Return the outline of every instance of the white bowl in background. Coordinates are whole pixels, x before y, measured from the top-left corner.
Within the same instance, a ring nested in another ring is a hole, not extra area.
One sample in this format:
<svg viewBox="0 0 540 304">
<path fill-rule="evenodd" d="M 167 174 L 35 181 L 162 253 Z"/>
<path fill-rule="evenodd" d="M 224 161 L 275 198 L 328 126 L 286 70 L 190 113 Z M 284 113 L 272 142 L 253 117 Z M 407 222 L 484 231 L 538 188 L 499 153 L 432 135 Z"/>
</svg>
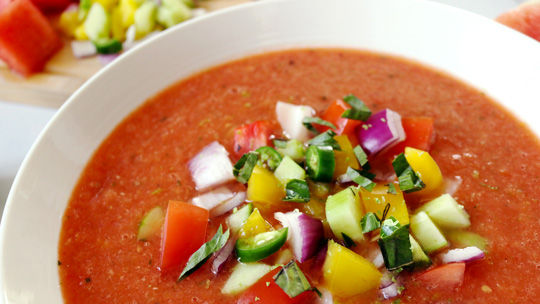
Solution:
<svg viewBox="0 0 540 304">
<path fill-rule="evenodd" d="M 58 243 L 62 215 L 75 185 L 85 165 L 98 146 L 119 122 L 147 99 L 179 80 L 214 65 L 249 55 L 273 50 L 306 47 L 339 47 L 369 50 L 408 58 L 443 71 L 476 87 L 508 108 L 531 127 L 536 134 L 540 134 L 540 124 L 536 112 L 540 98 L 540 43 L 490 20 L 461 10 L 428 1 L 414 0 L 267 0 L 228 9 L 189 21 L 164 33 L 118 59 L 91 79 L 65 103 L 39 137 L 24 162 L 14 182 L 1 223 L 0 246 L 0 300 L 5 303 L 62 303 L 57 269 Z"/>
</svg>

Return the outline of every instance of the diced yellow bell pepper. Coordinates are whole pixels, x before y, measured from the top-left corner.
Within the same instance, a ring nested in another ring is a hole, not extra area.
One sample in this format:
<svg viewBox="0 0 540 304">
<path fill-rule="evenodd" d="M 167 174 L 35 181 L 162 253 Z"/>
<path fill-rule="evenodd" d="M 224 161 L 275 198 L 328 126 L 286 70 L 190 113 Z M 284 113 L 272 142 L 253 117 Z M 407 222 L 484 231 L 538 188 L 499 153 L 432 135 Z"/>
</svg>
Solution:
<svg viewBox="0 0 540 304">
<path fill-rule="evenodd" d="M 74 34 L 74 38 L 77 40 L 89 40 L 89 38 L 86 33 L 84 29 L 84 24 L 81 24 L 75 29 Z"/>
<path fill-rule="evenodd" d="M 354 153 L 353 148 L 347 136 L 345 135 L 341 135 L 333 137 L 338 143 L 342 151 L 334 150 L 335 160 L 336 164 L 333 178 L 335 179 L 339 176 L 344 174 L 347 172 L 347 168 L 350 167 L 356 169 L 360 168 L 358 161 Z"/>
<path fill-rule="evenodd" d="M 336 295 L 345 297 L 357 295 L 378 287 L 380 283 L 381 274 L 373 264 L 361 256 L 331 240 L 328 243 L 328 248 L 325 262 L 323 266 L 323 275 L 326 287 L 332 293 Z"/>
<path fill-rule="evenodd" d="M 440 170 L 437 164 L 428 152 L 416 149 L 406 146 L 404 154 L 407 161 L 411 167 L 419 176 L 426 186 L 425 188 L 417 192 L 412 192 L 418 195 L 425 197 L 430 197 L 438 195 L 442 192 L 444 184 L 443 183 L 443 178 Z"/>
<path fill-rule="evenodd" d="M 114 8 L 113 9 L 111 13 L 111 30 L 113 38 L 118 39 L 116 40 L 122 41 L 126 38 L 125 37 L 126 28 L 124 28 L 122 17 L 122 13 L 120 7 L 118 6 Z"/>
<path fill-rule="evenodd" d="M 94 3 L 96 2 L 101 4 L 107 11 L 111 11 L 112 8 L 118 4 L 118 0 L 92 0 L 93 4 Z"/>
<path fill-rule="evenodd" d="M 79 15 L 78 11 L 74 10 L 76 11 L 64 11 L 60 16 L 59 22 L 59 26 L 64 34 L 68 37 L 71 38 L 75 36 L 75 31 L 77 28 L 79 24 L 78 13 Z"/>
<path fill-rule="evenodd" d="M 399 188 L 399 183 L 394 183 L 396 194 L 388 193 L 388 186 L 382 184 L 378 184 L 373 188 L 371 192 L 361 187 L 360 190 L 362 201 L 365 208 L 366 212 L 371 212 L 381 218 L 384 210 L 387 204 L 390 204 L 390 208 L 387 215 L 387 219 L 391 216 L 395 217 L 402 225 L 409 224 L 409 215 L 402 191 Z"/>
<path fill-rule="evenodd" d="M 279 204 L 285 196 L 285 192 L 284 188 L 272 172 L 257 165 L 252 172 L 251 176 L 248 181 L 247 194 L 247 199 L 251 201 L 255 204 L 259 203 L 274 204 Z"/>
<path fill-rule="evenodd" d="M 134 14 L 137 8 L 137 3 L 133 0 L 120 0 L 118 7 L 120 11 L 121 20 L 123 28 L 126 29 L 130 26 L 134 24 Z"/>
<path fill-rule="evenodd" d="M 272 230 L 272 226 L 264 219 L 257 208 L 255 208 L 242 227 L 239 231 L 239 238 L 247 238 L 265 232 Z"/>
</svg>

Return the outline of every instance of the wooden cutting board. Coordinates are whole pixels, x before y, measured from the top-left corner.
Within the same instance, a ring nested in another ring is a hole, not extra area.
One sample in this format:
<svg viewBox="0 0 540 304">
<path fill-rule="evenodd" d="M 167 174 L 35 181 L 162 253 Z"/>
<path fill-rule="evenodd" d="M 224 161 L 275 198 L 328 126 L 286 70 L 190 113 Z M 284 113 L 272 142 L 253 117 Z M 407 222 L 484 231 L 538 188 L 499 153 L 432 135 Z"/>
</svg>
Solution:
<svg viewBox="0 0 540 304">
<path fill-rule="evenodd" d="M 0 100 L 55 108 L 59 108 L 82 84 L 103 67 L 97 57 L 82 59 L 77 59 L 73 57 L 69 43 L 66 39 L 64 48 L 49 61 L 46 66 L 44 72 L 34 75 L 28 78 L 24 78 L 11 72 L 4 63 L 0 61 Z M 212 11 L 238 4 L 249 2 L 254 0 L 210 0 L 206 1 L 199 1 L 198 6 L 206 9 Z"/>
</svg>

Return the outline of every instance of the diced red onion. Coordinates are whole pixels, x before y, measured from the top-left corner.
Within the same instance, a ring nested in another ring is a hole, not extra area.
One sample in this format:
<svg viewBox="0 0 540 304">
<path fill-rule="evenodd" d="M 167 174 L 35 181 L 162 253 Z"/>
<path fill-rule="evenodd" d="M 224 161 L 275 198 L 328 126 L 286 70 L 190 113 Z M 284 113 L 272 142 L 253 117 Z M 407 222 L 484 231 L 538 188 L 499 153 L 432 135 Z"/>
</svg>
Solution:
<svg viewBox="0 0 540 304">
<path fill-rule="evenodd" d="M 234 193 L 229 187 L 223 186 L 209 191 L 199 196 L 192 198 L 191 203 L 194 205 L 210 210 L 217 206 L 221 203 L 233 197 Z"/>
<path fill-rule="evenodd" d="M 236 240 L 235 238 L 231 236 L 228 240 L 224 247 L 217 253 L 211 267 L 212 272 L 217 275 L 222 269 L 226 262 L 232 254 L 233 251 L 235 247 Z"/>
<path fill-rule="evenodd" d="M 343 174 L 339 176 L 338 175 L 337 182 L 340 183 L 347 183 L 352 182 L 352 180 L 349 175 L 345 173 L 346 174 Z"/>
<path fill-rule="evenodd" d="M 369 247 L 365 256 L 368 260 L 372 262 L 376 268 L 380 268 L 385 265 L 384 264 L 384 259 L 382 253 L 378 244 L 376 241 L 370 240 L 372 242 L 368 245 L 371 247 Z"/>
<path fill-rule="evenodd" d="M 188 164 L 190 172 L 198 190 L 203 191 L 226 183 L 235 179 L 233 173 L 233 167 L 229 158 L 228 153 L 224 147 L 216 141 L 215 141 L 202 149 L 195 157 L 190 160 Z"/>
<path fill-rule="evenodd" d="M 285 133 L 292 139 L 296 139 L 302 141 L 307 141 L 310 136 L 308 129 L 304 126 L 302 122 L 305 117 L 312 117 L 316 111 L 312 107 L 304 105 L 296 105 L 279 101 L 278 101 L 276 105 L 276 109 L 277 119 Z"/>
<path fill-rule="evenodd" d="M 210 212 L 210 217 L 216 217 L 226 213 L 241 204 L 246 200 L 246 192 L 239 192 L 231 198 L 215 207 Z"/>
<path fill-rule="evenodd" d="M 275 218 L 281 222 L 284 227 L 288 227 L 288 241 L 290 242 L 294 255 L 299 262 L 302 263 L 314 256 L 317 251 L 320 242 L 323 238 L 324 234 L 323 226 L 320 220 L 316 220 L 305 214 L 296 210 L 295 211 L 284 213 L 279 212 L 275 213 Z"/>
<path fill-rule="evenodd" d="M 99 62 L 100 60 L 101 65 L 105 66 L 110 63 L 117 58 L 120 54 L 121 53 L 116 53 L 118 54 L 100 54 L 98 57 Z"/>
<path fill-rule="evenodd" d="M 77 12 L 79 9 L 79 4 L 77 3 L 72 3 L 68 5 L 63 12 L 63 13 L 68 12 Z"/>
<path fill-rule="evenodd" d="M 392 283 L 392 284 L 381 289 L 380 288 L 380 292 L 384 299 L 388 299 L 396 297 L 398 294 L 399 296 L 399 285 L 396 283 Z"/>
<path fill-rule="evenodd" d="M 439 255 L 441 262 L 445 264 L 449 263 L 464 262 L 469 262 L 485 258 L 485 255 L 483 251 L 477 247 L 472 246 L 461 249 L 453 249 Z"/>
<path fill-rule="evenodd" d="M 84 41 L 72 40 L 71 43 L 71 47 L 74 57 L 78 58 L 78 59 L 87 57 L 92 56 L 97 54 L 97 50 L 94 44 L 90 41 Z"/>
<path fill-rule="evenodd" d="M 323 304 L 334 304 L 333 297 L 332 293 L 327 289 L 323 287 L 317 287 L 317 289 L 321 292 L 322 296 L 319 298 L 318 299 L 318 303 Z"/>
<path fill-rule="evenodd" d="M 368 155 L 374 155 L 393 146 L 394 145 L 404 140 L 406 136 L 401 121 L 401 116 L 397 113 L 389 109 L 385 109 L 370 116 L 370 118 L 364 123 L 357 127 L 357 136 L 360 143 Z"/>
<path fill-rule="evenodd" d="M 378 288 L 382 289 L 396 283 L 396 280 L 397 276 L 393 276 L 395 275 L 386 269 L 385 268 L 382 272 L 382 276 L 380 282 L 380 287 Z"/>
<path fill-rule="evenodd" d="M 323 266 L 325 262 L 328 249 L 328 244 L 326 241 L 322 247 L 318 250 L 315 256 L 311 266 L 312 270 L 316 273 L 320 273 L 322 270 Z"/>
<path fill-rule="evenodd" d="M 463 181 L 461 177 L 460 176 L 456 176 L 453 178 L 446 178 L 444 179 L 445 185 L 445 192 L 451 195 L 455 194 L 455 193 L 459 188 L 461 185 Z"/>
</svg>

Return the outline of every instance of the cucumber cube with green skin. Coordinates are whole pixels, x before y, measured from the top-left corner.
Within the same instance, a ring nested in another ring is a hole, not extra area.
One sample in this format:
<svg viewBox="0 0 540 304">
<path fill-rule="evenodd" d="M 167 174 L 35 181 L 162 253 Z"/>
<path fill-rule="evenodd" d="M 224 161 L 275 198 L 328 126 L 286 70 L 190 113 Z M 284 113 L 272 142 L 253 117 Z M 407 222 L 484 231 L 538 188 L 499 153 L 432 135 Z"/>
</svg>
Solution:
<svg viewBox="0 0 540 304">
<path fill-rule="evenodd" d="M 296 179 L 301 180 L 305 180 L 305 173 L 304 169 L 293 160 L 293 159 L 286 155 L 281 162 L 275 171 L 274 174 L 282 184 L 286 185 L 290 180 Z"/>
<path fill-rule="evenodd" d="M 92 41 L 96 41 L 110 38 L 110 17 L 108 13 L 101 4 L 96 2 L 92 4 L 92 5 L 83 24 L 84 31 L 88 37 Z"/>
<path fill-rule="evenodd" d="M 419 244 L 426 253 L 429 254 L 447 246 L 448 244 L 446 239 L 439 229 L 425 212 L 422 211 L 410 217 L 410 227 Z"/>
<path fill-rule="evenodd" d="M 426 213 L 439 228 L 443 229 L 460 229 L 468 227 L 471 225 L 468 214 L 462 205 L 458 204 L 456 200 L 449 194 L 444 194 L 439 197 L 432 200 L 417 210 L 417 212 L 422 211 Z"/>
<path fill-rule="evenodd" d="M 153 1 L 146 1 L 134 12 L 134 21 L 137 34 L 138 37 L 144 37 L 154 29 L 156 22 L 155 22 L 157 11 L 157 4 Z"/>
<path fill-rule="evenodd" d="M 163 0 L 162 5 L 158 8 L 157 15 L 157 19 L 158 23 L 159 23 L 167 28 L 171 27 L 192 17 L 191 9 L 181 0 Z"/>
<path fill-rule="evenodd" d="M 237 234 L 238 232 L 242 227 L 245 222 L 251 214 L 253 210 L 253 204 L 249 203 L 229 216 L 226 221 L 228 226 L 231 230 L 233 234 Z"/>
<path fill-rule="evenodd" d="M 272 266 L 262 263 L 254 262 L 256 263 L 246 263 L 248 264 L 239 263 L 234 267 L 232 272 L 229 278 L 222 289 L 222 293 L 231 295 L 235 295 L 245 290 L 255 283 L 269 272 L 272 270 Z"/>
<path fill-rule="evenodd" d="M 427 266 L 432 264 L 431 260 L 422 249 L 421 247 L 411 234 L 410 236 L 409 234 L 410 244 L 411 242 L 411 248 L 413 257 L 414 267 L 422 267 Z"/>
<path fill-rule="evenodd" d="M 363 210 L 357 190 L 352 187 L 349 187 L 327 198 L 326 205 L 326 216 L 329 224 L 334 234 L 338 239 L 343 241 L 343 234 L 346 235 L 355 242 L 361 243 L 365 240 L 360 222 L 363 216 Z"/>
</svg>

